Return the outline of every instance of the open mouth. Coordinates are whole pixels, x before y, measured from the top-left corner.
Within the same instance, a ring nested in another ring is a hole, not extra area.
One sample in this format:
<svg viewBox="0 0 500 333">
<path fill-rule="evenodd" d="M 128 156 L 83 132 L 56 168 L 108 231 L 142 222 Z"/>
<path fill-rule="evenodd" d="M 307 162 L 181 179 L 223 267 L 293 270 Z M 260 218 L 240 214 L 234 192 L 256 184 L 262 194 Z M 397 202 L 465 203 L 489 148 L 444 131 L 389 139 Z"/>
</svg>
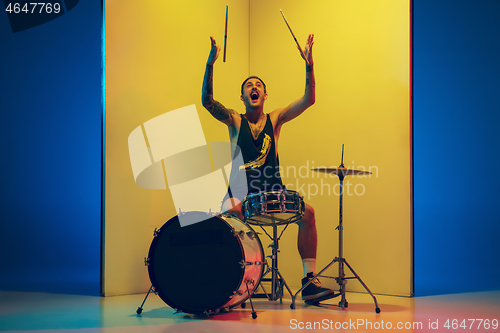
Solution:
<svg viewBox="0 0 500 333">
<path fill-rule="evenodd" d="M 252 100 L 254 101 L 257 100 L 259 97 L 258 93 L 254 92 L 250 94 L 251 101 Z"/>
</svg>

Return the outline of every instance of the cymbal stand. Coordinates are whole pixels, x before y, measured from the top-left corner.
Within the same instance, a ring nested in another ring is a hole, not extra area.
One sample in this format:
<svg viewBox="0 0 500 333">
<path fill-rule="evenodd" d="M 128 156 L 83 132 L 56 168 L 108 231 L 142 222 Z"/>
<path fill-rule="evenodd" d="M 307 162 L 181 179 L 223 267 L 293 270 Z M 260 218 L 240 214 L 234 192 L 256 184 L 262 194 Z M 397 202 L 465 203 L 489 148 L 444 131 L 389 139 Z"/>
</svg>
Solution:
<svg viewBox="0 0 500 333">
<path fill-rule="evenodd" d="M 343 256 L 343 183 L 345 176 L 344 172 L 339 172 L 338 175 L 340 182 L 339 209 L 339 224 L 335 230 L 339 230 L 339 256 L 334 258 L 332 261 L 304 285 L 292 298 L 292 304 L 290 305 L 291 309 L 295 309 L 295 299 L 300 292 L 319 276 L 328 278 L 332 278 L 336 280 L 340 287 L 339 293 L 334 297 L 341 296 L 341 299 L 338 306 L 343 309 L 347 307 L 348 303 L 345 296 L 347 279 L 357 279 L 373 298 L 376 307 L 375 312 L 380 314 L 380 310 L 376 298 L 359 276 L 348 263 Z M 323 272 L 336 262 L 339 262 L 339 277 L 320 276 Z M 345 277 L 344 264 L 347 266 L 354 276 L 355 277 Z M 344 168 L 343 161 L 339 168 Z"/>
</svg>

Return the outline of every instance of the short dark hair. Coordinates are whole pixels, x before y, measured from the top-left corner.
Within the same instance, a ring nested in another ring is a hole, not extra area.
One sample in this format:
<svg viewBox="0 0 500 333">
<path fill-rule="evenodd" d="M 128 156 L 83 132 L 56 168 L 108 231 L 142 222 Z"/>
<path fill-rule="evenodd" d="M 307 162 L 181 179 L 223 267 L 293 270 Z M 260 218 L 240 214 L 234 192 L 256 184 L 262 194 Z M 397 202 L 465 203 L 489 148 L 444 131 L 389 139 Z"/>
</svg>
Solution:
<svg viewBox="0 0 500 333">
<path fill-rule="evenodd" d="M 243 91 L 245 83 L 250 79 L 256 79 L 260 80 L 264 87 L 264 92 L 267 93 L 266 89 L 266 85 L 263 81 L 263 80 L 256 76 L 251 76 L 246 79 L 245 80 L 242 84 L 241 87 L 241 94 L 243 94 Z"/>
</svg>

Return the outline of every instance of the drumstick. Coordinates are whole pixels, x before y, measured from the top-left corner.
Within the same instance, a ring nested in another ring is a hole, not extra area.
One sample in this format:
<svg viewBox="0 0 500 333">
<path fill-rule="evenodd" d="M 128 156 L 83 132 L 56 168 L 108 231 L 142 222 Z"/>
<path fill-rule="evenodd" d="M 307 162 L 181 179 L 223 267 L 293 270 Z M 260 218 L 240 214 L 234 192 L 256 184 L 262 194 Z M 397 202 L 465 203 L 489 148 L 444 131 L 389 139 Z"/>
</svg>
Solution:
<svg viewBox="0 0 500 333">
<path fill-rule="evenodd" d="M 308 60 L 298 42 L 293 32 L 284 15 L 281 9 L 280 8 L 280 12 L 287 26 L 293 37 L 293 38 L 297 45 L 301 53 L 307 64 L 308 66 L 309 64 Z"/>
<path fill-rule="evenodd" d="M 226 54 L 227 36 L 227 31 L 228 13 L 228 5 L 226 5 L 226 11 L 225 24 L 225 28 L 224 45 L 223 62 L 227 61 L 226 60 Z"/>
</svg>

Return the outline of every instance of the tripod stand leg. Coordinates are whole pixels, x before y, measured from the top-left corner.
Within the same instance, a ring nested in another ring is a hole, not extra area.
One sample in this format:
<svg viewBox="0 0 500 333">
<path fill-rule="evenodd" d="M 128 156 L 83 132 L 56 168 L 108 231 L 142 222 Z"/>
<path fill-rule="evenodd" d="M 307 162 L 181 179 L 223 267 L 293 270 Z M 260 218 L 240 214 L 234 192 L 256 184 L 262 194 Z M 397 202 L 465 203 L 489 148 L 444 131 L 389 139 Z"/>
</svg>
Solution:
<svg viewBox="0 0 500 333">
<path fill-rule="evenodd" d="M 295 293 L 295 295 L 292 295 L 292 303 L 290 306 L 291 309 L 295 309 L 295 302 L 297 295 L 301 292 L 315 279 L 319 276 L 327 269 L 336 262 L 340 260 L 338 259 L 340 258 L 336 257 L 326 266 L 318 273 L 312 278 Z"/>
<path fill-rule="evenodd" d="M 339 307 L 343 309 L 347 307 L 347 303 L 345 295 L 346 288 L 345 283 L 346 283 L 345 278 L 344 265 L 345 259 L 341 258 L 339 261 L 339 275 L 337 281 L 340 286 L 340 290 L 341 300 L 339 303 Z"/>
<path fill-rule="evenodd" d="M 245 281 L 247 292 L 248 296 L 249 294 L 249 299 L 248 297 L 252 310 L 252 318 L 255 319 L 257 318 L 257 315 L 254 309 L 253 304 L 251 298 L 251 294 L 249 290 L 248 283 L 248 281 Z"/>
<path fill-rule="evenodd" d="M 278 299 L 277 283 L 277 273 L 276 275 L 277 267 L 276 269 L 277 265 L 276 255 L 274 253 L 273 256 L 272 263 L 272 267 L 271 290 L 271 300 L 274 301 Z"/>
<path fill-rule="evenodd" d="M 359 281 L 363 286 L 369 293 L 372 297 L 374 301 L 376 308 L 375 310 L 377 314 L 381 312 L 377 302 L 376 298 L 370 290 L 365 284 L 360 277 L 356 273 L 353 269 L 347 262 L 344 258 L 344 261 L 345 263 L 353 274 Z"/>
<path fill-rule="evenodd" d="M 284 285 L 289 293 L 292 297 L 292 298 L 294 297 L 292 292 L 287 284 L 285 280 L 279 271 L 280 270 L 276 270 L 277 275 L 278 275 L 281 280 L 281 292 L 282 290 L 283 285 Z M 282 302 L 282 291 L 281 293 L 280 300 L 280 305 Z"/>
<path fill-rule="evenodd" d="M 137 314 L 141 314 L 143 310 L 143 306 L 145 303 L 145 302 L 153 288 L 153 286 L 152 284 L 146 296 L 141 305 L 136 311 Z"/>
<path fill-rule="evenodd" d="M 277 282 L 278 260 L 278 256 L 279 248 L 277 234 L 277 227 L 273 218 L 273 242 L 271 246 L 272 246 L 272 272 L 271 289 L 271 293 L 272 301 L 276 301 L 278 298 Z"/>
<path fill-rule="evenodd" d="M 273 297 L 269 294 L 267 292 L 264 286 L 263 281 L 263 280 L 267 274 L 271 271 L 271 268 L 269 266 L 264 274 L 263 274 L 259 283 L 259 285 L 262 289 L 267 298 L 271 301 L 272 300 L 271 297 Z"/>
</svg>

